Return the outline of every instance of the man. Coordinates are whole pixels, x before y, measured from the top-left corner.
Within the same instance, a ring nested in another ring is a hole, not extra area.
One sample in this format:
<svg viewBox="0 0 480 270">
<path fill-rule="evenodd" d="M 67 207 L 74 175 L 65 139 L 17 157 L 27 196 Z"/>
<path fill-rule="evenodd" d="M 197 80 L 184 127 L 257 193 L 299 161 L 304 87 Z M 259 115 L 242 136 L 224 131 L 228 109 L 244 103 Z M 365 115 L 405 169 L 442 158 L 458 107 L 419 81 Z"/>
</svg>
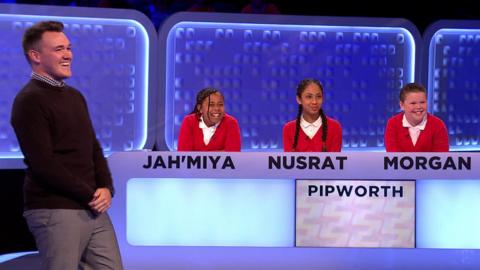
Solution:
<svg viewBox="0 0 480 270">
<path fill-rule="evenodd" d="M 17 95 L 13 105 L 11 123 L 14 129 L 24 156 L 27 167 L 24 187 L 25 205 L 24 216 L 35 238 L 42 261 L 42 269 L 54 270 L 79 269 L 123 269 L 117 242 L 112 224 L 106 211 L 110 207 L 113 189 L 111 176 L 101 148 L 95 136 L 85 100 L 79 91 L 65 84 L 63 80 L 71 76 L 72 51 L 70 41 L 63 32 L 63 24 L 59 22 L 46 21 L 37 23 L 26 30 L 23 37 L 23 49 L 32 70 L 31 79 Z"/>
</svg>

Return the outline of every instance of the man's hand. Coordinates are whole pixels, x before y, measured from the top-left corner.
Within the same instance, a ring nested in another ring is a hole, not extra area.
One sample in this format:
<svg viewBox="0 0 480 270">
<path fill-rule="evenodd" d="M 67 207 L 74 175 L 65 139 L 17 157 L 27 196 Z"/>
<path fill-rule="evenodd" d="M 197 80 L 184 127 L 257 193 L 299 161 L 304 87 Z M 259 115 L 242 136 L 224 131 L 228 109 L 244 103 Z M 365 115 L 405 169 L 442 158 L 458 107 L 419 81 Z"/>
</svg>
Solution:
<svg viewBox="0 0 480 270">
<path fill-rule="evenodd" d="M 111 194 L 109 189 L 107 188 L 98 188 L 95 192 L 92 200 L 89 204 L 89 205 L 94 212 L 99 213 L 103 213 L 107 211 L 111 204 Z"/>
</svg>

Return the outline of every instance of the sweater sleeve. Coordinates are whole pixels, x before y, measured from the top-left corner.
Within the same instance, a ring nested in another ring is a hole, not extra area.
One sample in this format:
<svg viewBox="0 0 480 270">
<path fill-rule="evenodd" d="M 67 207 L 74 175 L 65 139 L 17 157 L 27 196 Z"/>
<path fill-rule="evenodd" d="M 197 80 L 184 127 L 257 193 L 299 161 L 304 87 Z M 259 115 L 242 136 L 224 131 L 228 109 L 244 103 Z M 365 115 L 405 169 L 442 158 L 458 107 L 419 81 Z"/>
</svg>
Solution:
<svg viewBox="0 0 480 270">
<path fill-rule="evenodd" d="M 88 207 L 88 203 L 91 201 L 94 190 L 85 183 L 73 175 L 54 155 L 52 138 L 50 128 L 51 122 L 46 111 L 41 105 L 35 96 L 22 96 L 15 99 L 12 110 L 11 123 L 13 127 L 25 158 L 25 162 L 30 170 L 36 177 L 35 179 L 65 195 L 78 201 L 82 204 Z"/>
<path fill-rule="evenodd" d="M 190 120 L 191 116 L 187 115 L 184 119 L 181 125 L 179 134 L 178 143 L 178 151 L 193 151 L 193 133 L 192 124 Z"/>
<path fill-rule="evenodd" d="M 333 152 L 341 152 L 342 146 L 342 128 L 339 122 L 335 121 L 331 121 L 332 131 L 332 139 L 330 151 Z"/>
<path fill-rule="evenodd" d="M 93 134 L 94 138 L 93 147 L 93 158 L 95 169 L 95 180 L 98 188 L 107 188 L 110 190 L 112 198 L 114 195 L 114 188 L 112 179 L 110 171 L 106 160 L 104 156 L 103 151 L 98 141 L 95 137 L 95 134 Z"/>
<path fill-rule="evenodd" d="M 395 133 L 395 129 L 394 118 L 390 118 L 387 123 L 385 130 L 384 139 L 385 147 L 387 152 L 401 152 L 401 151 L 397 137 Z"/>
<path fill-rule="evenodd" d="M 447 129 L 443 121 L 439 119 L 438 120 L 435 130 L 434 129 L 433 139 L 433 143 L 432 152 L 448 152 L 449 150 L 448 130 Z"/>
<path fill-rule="evenodd" d="M 292 149 L 293 141 L 293 132 L 291 132 L 291 129 L 289 123 L 286 123 L 283 128 L 283 142 L 284 152 L 293 152 L 293 147 Z"/>
<path fill-rule="evenodd" d="M 241 135 L 239 126 L 237 120 L 231 116 L 227 130 L 227 134 L 226 138 L 224 151 L 237 152 L 241 151 Z"/>
<path fill-rule="evenodd" d="M 113 183 L 110 171 L 102 149 L 99 142 L 96 138 L 95 132 L 90 117 L 88 117 L 92 134 L 93 142 L 92 148 L 93 150 L 93 155 L 92 159 L 94 164 L 95 177 L 95 181 L 98 188 L 107 188 L 110 190 L 112 198 L 114 195 L 114 190 Z M 88 113 L 88 106 L 84 97 L 80 93 L 80 97 L 82 100 L 86 110 Z"/>
</svg>

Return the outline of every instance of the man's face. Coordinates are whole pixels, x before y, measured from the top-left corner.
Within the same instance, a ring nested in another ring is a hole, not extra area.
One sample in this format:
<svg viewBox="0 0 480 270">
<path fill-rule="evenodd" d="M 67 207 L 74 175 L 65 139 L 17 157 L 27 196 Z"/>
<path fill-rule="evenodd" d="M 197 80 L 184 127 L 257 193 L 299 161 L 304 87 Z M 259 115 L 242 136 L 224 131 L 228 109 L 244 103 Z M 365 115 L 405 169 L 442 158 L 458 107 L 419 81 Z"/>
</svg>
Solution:
<svg viewBox="0 0 480 270">
<path fill-rule="evenodd" d="M 68 78 L 72 75 L 71 68 L 71 64 L 73 56 L 69 40 L 63 32 L 44 32 L 42 38 L 39 42 L 37 48 L 31 52 L 32 67 L 33 71 L 41 75 L 44 75 L 52 78 L 56 80 L 62 80 Z"/>
</svg>

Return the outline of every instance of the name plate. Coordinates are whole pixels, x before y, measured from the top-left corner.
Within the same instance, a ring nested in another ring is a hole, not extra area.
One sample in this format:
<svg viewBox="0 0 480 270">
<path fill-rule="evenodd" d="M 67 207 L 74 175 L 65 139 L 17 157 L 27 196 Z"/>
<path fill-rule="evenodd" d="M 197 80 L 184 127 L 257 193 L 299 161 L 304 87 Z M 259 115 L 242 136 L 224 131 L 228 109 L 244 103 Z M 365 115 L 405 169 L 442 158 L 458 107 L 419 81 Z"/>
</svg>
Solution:
<svg viewBox="0 0 480 270">
<path fill-rule="evenodd" d="M 296 180 L 296 246 L 307 247 L 394 247 L 411 248 L 415 247 L 415 181 L 381 181 L 347 180 L 343 181 L 333 180 Z"/>
<path fill-rule="evenodd" d="M 471 179 L 480 178 L 480 153 L 361 153 L 357 152 L 347 153 L 247 153 L 179 152 L 136 152 L 128 154 L 128 159 L 121 159 L 125 166 L 141 172 L 145 175 L 157 174 L 166 177 L 205 178 L 269 178 L 278 179 L 293 178 L 318 179 L 320 174 L 322 179 L 384 179 L 387 174 L 389 179 L 443 179 L 447 178 L 458 179 Z M 113 154 L 109 159 L 114 160 L 124 153 Z"/>
</svg>

